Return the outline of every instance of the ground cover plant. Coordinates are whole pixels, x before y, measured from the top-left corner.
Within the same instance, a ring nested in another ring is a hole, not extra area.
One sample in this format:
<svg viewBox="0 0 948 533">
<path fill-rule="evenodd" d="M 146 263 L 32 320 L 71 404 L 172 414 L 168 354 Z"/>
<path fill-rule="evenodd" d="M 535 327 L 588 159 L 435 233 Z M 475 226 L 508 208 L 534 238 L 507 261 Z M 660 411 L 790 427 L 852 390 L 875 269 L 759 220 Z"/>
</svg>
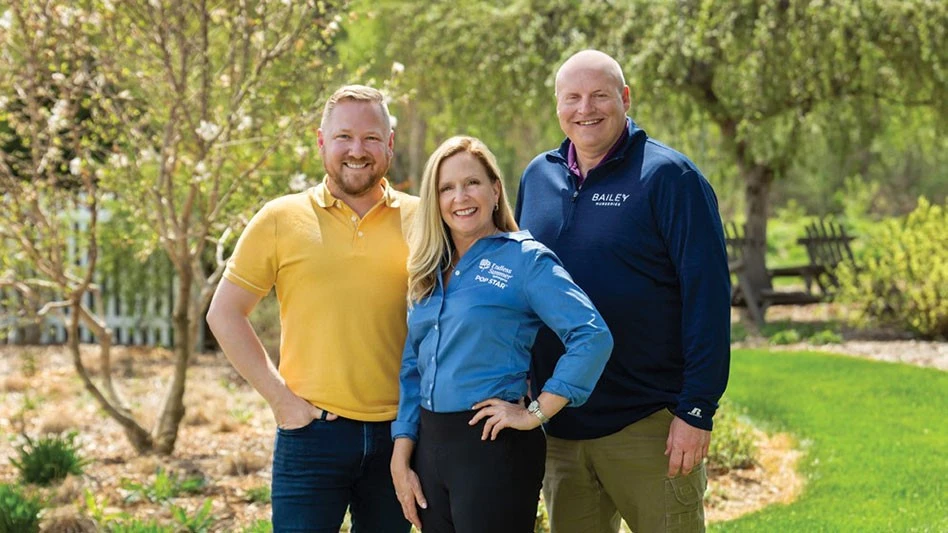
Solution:
<svg viewBox="0 0 948 533">
<path fill-rule="evenodd" d="M 55 435 L 44 436 L 35 440 L 25 436 L 26 442 L 18 448 L 19 457 L 11 459 L 11 463 L 19 470 L 21 482 L 46 486 L 61 481 L 69 475 L 81 475 L 86 462 L 82 457 L 75 441 L 77 433 L 71 432 L 65 436 Z"/>
<path fill-rule="evenodd" d="M 6 483 L 0 485 L 0 531 L 5 532 L 30 533 L 38 530 L 40 521 L 38 515 L 43 506 L 37 498 L 24 494 L 23 490 L 15 486 Z"/>
<path fill-rule="evenodd" d="M 795 434 L 805 454 L 800 467 L 808 479 L 803 494 L 793 504 L 773 506 L 737 520 L 713 525 L 714 531 L 948 531 L 948 503 L 943 496 L 948 492 L 948 457 L 943 450 L 948 438 L 948 427 L 941 422 L 948 407 L 948 372 L 819 353 L 736 349 L 732 355 L 731 377 L 726 398 L 745 408 L 749 416 L 769 429 Z"/>
</svg>

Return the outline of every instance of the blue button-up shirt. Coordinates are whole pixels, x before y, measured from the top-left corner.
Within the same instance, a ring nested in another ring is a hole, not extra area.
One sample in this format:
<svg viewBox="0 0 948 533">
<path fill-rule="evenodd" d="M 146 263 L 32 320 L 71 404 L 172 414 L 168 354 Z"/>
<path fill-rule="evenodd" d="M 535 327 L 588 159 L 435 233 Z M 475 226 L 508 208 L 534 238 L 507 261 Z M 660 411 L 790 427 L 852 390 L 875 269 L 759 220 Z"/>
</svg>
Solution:
<svg viewBox="0 0 948 533">
<path fill-rule="evenodd" d="M 470 410 L 475 403 L 492 397 L 516 402 L 526 394 L 531 348 L 540 327 L 546 324 L 560 337 L 567 349 L 541 390 L 569 399 L 568 406 L 578 406 L 585 402 L 602 373 L 612 348 L 612 337 L 600 315 L 584 292 L 573 281 L 554 254 L 525 231 L 492 235 L 475 242 L 451 273 L 446 289 L 440 275 L 431 295 L 411 307 L 408 314 L 408 331 L 400 375 L 400 397 L 397 419 L 392 425 L 392 436 L 417 440 L 420 408 L 435 412 L 456 412 Z"/>
</svg>

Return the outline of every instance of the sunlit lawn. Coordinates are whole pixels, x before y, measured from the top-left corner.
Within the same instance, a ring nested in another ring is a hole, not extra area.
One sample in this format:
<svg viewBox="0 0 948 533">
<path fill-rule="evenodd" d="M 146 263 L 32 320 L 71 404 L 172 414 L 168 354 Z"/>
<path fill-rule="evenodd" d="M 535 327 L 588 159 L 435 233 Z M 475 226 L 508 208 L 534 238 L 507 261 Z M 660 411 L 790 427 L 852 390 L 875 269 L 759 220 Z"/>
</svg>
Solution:
<svg viewBox="0 0 948 533">
<path fill-rule="evenodd" d="M 727 398 L 745 408 L 749 416 L 769 430 L 787 431 L 797 436 L 806 455 L 800 464 L 807 481 L 803 494 L 793 504 L 773 506 L 735 521 L 713 525 L 714 531 L 948 531 L 948 423 L 948 372 L 825 354 L 751 350 L 735 350 Z"/>
</svg>

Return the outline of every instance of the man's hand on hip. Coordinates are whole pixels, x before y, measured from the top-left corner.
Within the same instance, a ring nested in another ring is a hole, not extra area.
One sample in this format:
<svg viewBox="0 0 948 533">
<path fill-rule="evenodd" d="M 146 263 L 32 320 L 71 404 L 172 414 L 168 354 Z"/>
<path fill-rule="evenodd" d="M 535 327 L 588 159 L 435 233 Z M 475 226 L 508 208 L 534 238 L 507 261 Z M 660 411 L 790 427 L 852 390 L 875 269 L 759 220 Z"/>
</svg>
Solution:
<svg viewBox="0 0 948 533">
<path fill-rule="evenodd" d="M 708 453 L 711 437 L 711 431 L 705 430 L 691 426 L 677 416 L 671 422 L 666 446 L 665 455 L 669 457 L 668 477 L 674 477 L 679 474 L 686 475 L 701 463 Z"/>
<path fill-rule="evenodd" d="M 317 408 L 307 401 L 294 394 L 287 389 L 287 393 L 279 400 L 273 403 L 271 407 L 278 426 L 282 429 L 297 429 L 306 426 L 314 420 L 320 418 L 331 421 L 339 417 L 333 413 L 325 412 L 321 409 Z"/>
</svg>

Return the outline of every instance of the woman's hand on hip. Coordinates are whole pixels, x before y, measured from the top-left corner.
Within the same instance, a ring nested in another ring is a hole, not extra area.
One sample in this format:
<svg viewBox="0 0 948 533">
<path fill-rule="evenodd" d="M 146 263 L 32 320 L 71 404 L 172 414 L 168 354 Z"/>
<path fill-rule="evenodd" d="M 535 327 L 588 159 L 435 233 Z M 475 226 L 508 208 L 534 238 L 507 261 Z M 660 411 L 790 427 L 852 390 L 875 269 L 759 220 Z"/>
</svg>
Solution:
<svg viewBox="0 0 948 533">
<path fill-rule="evenodd" d="M 469 425 L 475 425 L 483 419 L 485 422 L 481 440 L 495 440 L 500 431 L 505 428 L 510 428 L 520 430 L 532 430 L 540 425 L 540 420 L 529 412 L 523 405 L 496 398 L 492 398 L 475 404 L 472 409 L 478 411 L 469 422 Z"/>
</svg>

